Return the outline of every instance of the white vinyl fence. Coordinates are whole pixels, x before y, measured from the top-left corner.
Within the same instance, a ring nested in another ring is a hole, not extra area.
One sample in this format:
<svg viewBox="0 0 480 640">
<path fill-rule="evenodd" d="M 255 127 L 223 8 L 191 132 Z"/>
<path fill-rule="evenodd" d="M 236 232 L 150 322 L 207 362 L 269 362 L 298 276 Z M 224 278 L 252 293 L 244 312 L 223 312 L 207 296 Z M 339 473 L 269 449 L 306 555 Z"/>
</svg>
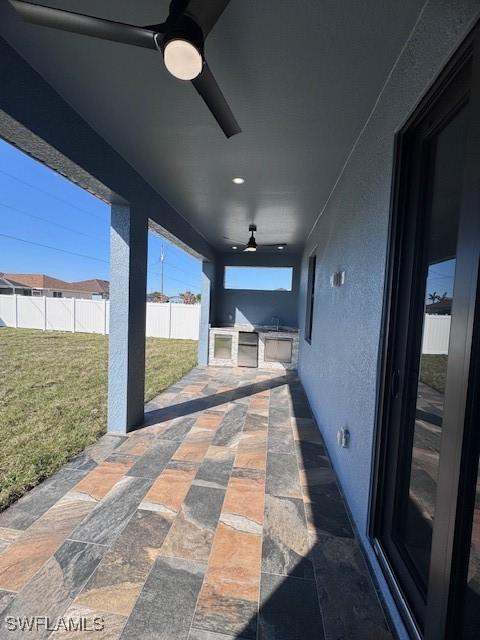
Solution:
<svg viewBox="0 0 480 640">
<path fill-rule="evenodd" d="M 449 339 L 451 319 L 451 315 L 442 315 L 426 314 L 424 320 L 424 327 L 422 349 L 422 354 L 448 354 Z"/>
<path fill-rule="evenodd" d="M 0 327 L 29 328 L 46 330 L 109 334 L 109 301 L 67 298 L 36 297 L 13 295 L 0 295 Z M 188 339 L 198 340 L 199 332 L 200 305 L 192 305 L 148 302 L 146 317 L 146 336 L 153 337 Z"/>
</svg>

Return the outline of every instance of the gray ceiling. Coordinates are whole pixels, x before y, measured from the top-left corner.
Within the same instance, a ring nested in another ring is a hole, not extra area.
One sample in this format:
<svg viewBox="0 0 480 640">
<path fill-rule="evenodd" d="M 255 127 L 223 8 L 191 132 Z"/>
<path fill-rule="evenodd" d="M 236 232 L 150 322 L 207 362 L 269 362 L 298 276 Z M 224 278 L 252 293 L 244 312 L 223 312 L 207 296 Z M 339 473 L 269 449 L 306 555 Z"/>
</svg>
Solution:
<svg viewBox="0 0 480 640">
<path fill-rule="evenodd" d="M 422 0 L 232 0 L 206 41 L 206 57 L 242 129 L 242 133 L 227 141 L 191 84 L 175 80 L 165 71 L 160 55 L 151 51 L 23 24 L 3 2 L 0 32 L 90 125 L 136 169 L 166 200 L 216 247 L 225 249 L 230 243 L 223 236 L 246 241 L 249 223 L 256 222 L 259 242 L 287 242 L 292 247 L 300 247 L 322 207 L 373 104 L 420 11 Z M 43 4 L 136 24 L 150 24 L 162 21 L 169 11 L 166 0 L 43 0 Z M 246 184 L 236 187 L 230 180 L 235 176 L 245 176 Z"/>
</svg>

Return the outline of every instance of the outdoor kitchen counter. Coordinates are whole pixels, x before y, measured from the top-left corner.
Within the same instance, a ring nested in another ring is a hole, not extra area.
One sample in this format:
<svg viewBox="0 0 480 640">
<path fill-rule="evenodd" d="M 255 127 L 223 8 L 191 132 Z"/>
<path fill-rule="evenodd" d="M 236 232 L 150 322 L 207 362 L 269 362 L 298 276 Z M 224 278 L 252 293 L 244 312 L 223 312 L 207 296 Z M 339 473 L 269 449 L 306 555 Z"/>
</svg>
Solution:
<svg viewBox="0 0 480 640">
<path fill-rule="evenodd" d="M 298 329 L 281 327 L 278 331 L 274 328 L 262 326 L 254 327 L 250 325 L 234 325 L 236 326 L 211 327 L 209 342 L 209 365 L 214 366 L 238 367 L 239 332 L 258 333 L 258 368 L 265 369 L 274 369 L 285 370 L 296 369 L 298 360 Z"/>
</svg>

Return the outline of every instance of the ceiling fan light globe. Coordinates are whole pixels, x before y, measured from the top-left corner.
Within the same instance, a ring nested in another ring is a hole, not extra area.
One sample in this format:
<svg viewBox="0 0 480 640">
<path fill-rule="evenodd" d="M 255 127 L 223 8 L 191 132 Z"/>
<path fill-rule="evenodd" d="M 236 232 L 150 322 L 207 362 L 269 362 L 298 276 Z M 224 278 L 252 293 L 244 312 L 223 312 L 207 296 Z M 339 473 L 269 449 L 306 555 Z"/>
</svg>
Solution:
<svg viewBox="0 0 480 640">
<path fill-rule="evenodd" d="M 178 79 L 187 81 L 195 79 L 201 72 L 203 67 L 203 58 L 199 50 L 188 40 L 180 38 L 174 38 L 165 45 L 163 54 L 165 66 L 170 73 Z"/>
<path fill-rule="evenodd" d="M 247 246 L 244 250 L 244 252 L 255 252 L 257 251 L 257 247 L 255 246 Z"/>
</svg>

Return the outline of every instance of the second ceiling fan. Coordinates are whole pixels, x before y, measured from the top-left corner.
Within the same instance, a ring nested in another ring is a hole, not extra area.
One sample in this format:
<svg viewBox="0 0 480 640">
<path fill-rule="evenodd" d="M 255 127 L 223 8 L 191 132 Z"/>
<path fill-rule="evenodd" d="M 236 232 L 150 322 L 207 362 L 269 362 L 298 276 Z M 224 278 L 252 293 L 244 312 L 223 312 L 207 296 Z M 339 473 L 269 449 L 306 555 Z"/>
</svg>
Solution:
<svg viewBox="0 0 480 640">
<path fill-rule="evenodd" d="M 171 0 L 169 14 L 165 22 L 146 26 L 137 26 L 53 8 L 19 0 L 9 0 L 18 13 L 26 22 L 93 37 L 156 50 L 161 53 L 167 70 L 178 79 L 191 81 L 196 90 L 202 98 L 228 139 L 241 130 L 204 57 L 204 45 L 205 39 L 229 3 L 229 0 Z"/>
<path fill-rule="evenodd" d="M 259 246 L 257 243 L 254 233 L 255 234 L 257 230 L 257 226 L 254 224 L 250 224 L 249 227 L 250 237 L 245 245 L 241 242 L 237 242 L 228 237 L 224 236 L 225 239 L 235 243 L 232 247 L 233 250 L 236 250 L 240 248 L 240 246 L 244 245 L 243 252 L 256 252 Z M 283 250 L 287 247 L 287 243 L 275 243 L 271 244 L 264 244 L 260 245 L 261 247 L 266 248 L 275 248 L 278 250 Z"/>
</svg>

